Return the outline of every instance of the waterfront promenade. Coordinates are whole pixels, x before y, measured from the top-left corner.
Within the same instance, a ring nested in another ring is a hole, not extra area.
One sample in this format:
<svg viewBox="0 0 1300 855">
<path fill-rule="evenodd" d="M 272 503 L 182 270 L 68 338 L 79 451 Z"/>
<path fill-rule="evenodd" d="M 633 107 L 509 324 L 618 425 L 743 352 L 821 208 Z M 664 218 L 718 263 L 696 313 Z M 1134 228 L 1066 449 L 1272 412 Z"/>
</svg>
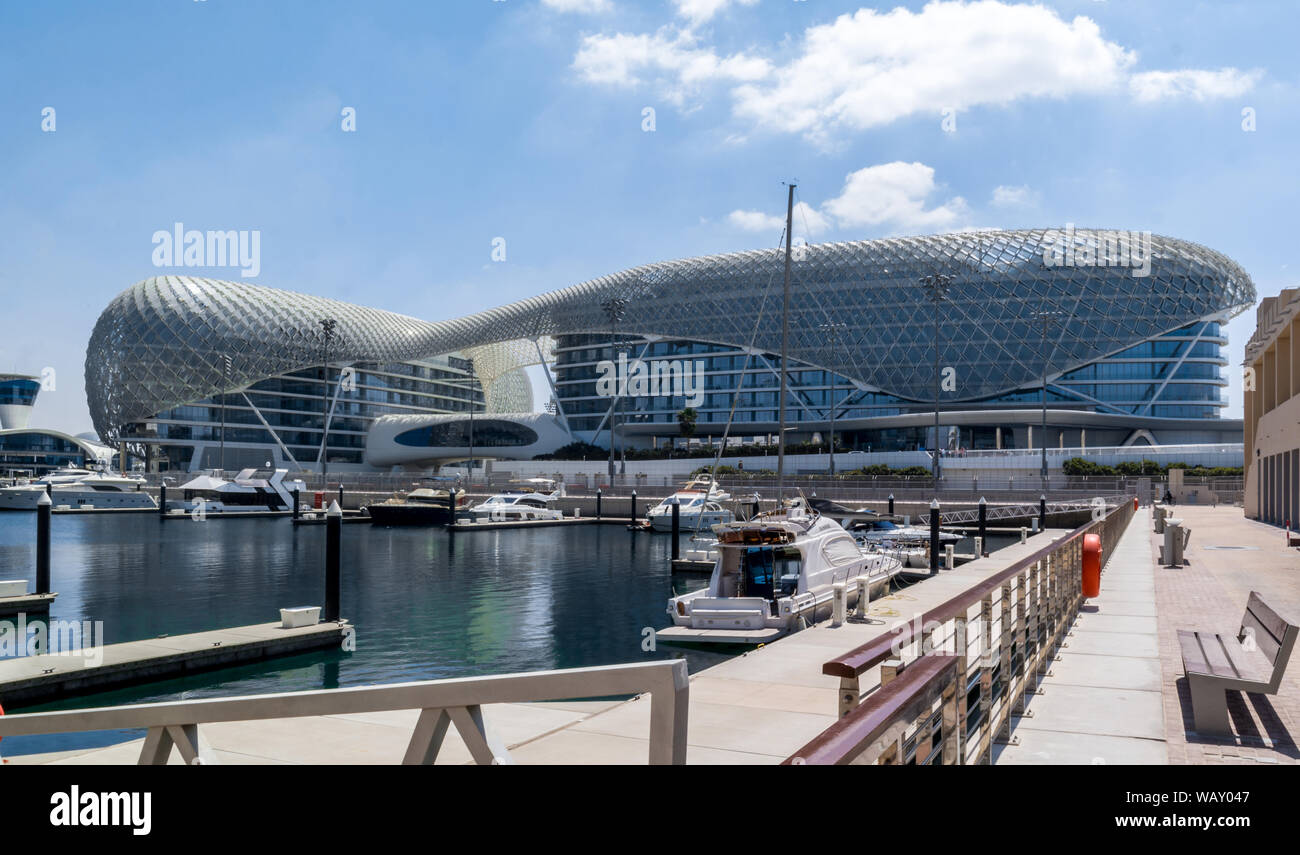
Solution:
<svg viewBox="0 0 1300 855">
<path fill-rule="evenodd" d="M 1149 508 L 1141 508 L 1108 561 L 1100 597 L 1088 602 L 1025 716 L 1013 721 L 1015 743 L 995 749 L 995 763 L 1130 764 L 1297 763 L 1296 734 L 1300 732 L 1300 665 L 1291 665 L 1276 696 L 1228 694 L 1234 739 L 1202 739 L 1191 732 L 1191 707 L 1176 636 L 1178 628 L 1205 627 L 1235 634 L 1250 590 L 1257 590 L 1283 613 L 1300 614 L 1300 551 L 1286 547 L 1280 529 L 1243 519 L 1240 507 L 1179 507 L 1173 511 L 1193 532 L 1183 568 L 1160 568 Z M 690 682 L 688 763 L 772 764 L 784 759 L 836 720 L 838 680 L 821 674 L 822 663 L 888 631 L 893 623 L 930 609 L 1066 533 L 1052 530 L 871 603 L 871 614 L 881 624 L 818 625 L 697 673 Z M 517 763 L 644 763 L 648 752 L 649 701 L 499 705 L 485 708 L 485 716 Z M 215 763 L 390 763 L 399 761 L 417 717 L 415 710 L 390 713 L 212 725 L 201 729 Z M 12 763 L 131 763 L 140 751 L 140 739 L 103 749 L 13 758 Z M 469 754 L 452 731 L 439 763 L 468 762 Z M 862 675 L 864 691 L 879 683 L 879 668 Z"/>
</svg>

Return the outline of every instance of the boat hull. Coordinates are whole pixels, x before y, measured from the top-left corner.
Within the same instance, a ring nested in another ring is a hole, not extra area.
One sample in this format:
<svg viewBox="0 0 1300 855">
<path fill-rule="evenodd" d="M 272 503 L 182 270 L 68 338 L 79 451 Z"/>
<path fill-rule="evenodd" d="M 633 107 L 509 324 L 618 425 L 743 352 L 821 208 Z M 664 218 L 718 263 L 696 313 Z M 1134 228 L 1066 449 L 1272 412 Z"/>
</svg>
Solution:
<svg viewBox="0 0 1300 855">
<path fill-rule="evenodd" d="M 430 504 L 379 504 L 367 506 L 373 524 L 383 526 L 430 526 L 445 525 L 452 519 L 448 508 Z"/>
<path fill-rule="evenodd" d="M 55 508 L 66 506 L 73 509 L 82 508 L 107 509 L 156 509 L 156 503 L 149 494 L 141 492 L 124 492 L 118 493 L 83 490 L 73 491 L 54 490 L 51 502 Z M 35 511 L 44 490 L 10 490 L 0 490 L 0 511 Z"/>
</svg>

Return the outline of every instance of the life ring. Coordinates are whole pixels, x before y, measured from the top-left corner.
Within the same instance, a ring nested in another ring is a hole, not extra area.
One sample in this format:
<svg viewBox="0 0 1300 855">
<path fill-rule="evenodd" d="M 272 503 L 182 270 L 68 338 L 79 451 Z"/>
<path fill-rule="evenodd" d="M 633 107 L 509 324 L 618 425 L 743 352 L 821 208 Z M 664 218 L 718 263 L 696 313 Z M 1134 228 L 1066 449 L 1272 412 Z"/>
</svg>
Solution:
<svg viewBox="0 0 1300 855">
<path fill-rule="evenodd" d="M 1100 595 L 1101 569 L 1101 538 L 1095 534 L 1085 534 L 1083 538 L 1081 583 L 1082 595 L 1086 598 L 1094 598 Z"/>
</svg>

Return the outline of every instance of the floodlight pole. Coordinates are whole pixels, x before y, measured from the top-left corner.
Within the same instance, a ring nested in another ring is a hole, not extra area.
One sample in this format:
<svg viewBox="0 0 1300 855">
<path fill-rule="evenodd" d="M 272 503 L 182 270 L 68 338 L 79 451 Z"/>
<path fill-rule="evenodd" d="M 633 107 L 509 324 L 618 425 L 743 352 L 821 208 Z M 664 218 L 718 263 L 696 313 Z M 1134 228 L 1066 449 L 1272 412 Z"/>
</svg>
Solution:
<svg viewBox="0 0 1300 855">
<path fill-rule="evenodd" d="M 328 445 L 329 399 L 329 369 L 330 345 L 334 336 L 338 321 L 332 317 L 320 321 L 323 333 L 323 369 L 322 418 L 321 475 L 322 491 L 327 487 Z"/>
<path fill-rule="evenodd" d="M 940 322 L 941 304 L 947 297 L 947 289 L 952 285 L 953 276 L 946 274 L 931 274 L 921 277 L 920 282 L 929 292 L 930 299 L 934 302 L 934 429 L 935 433 L 932 465 L 933 477 L 936 487 L 941 476 L 940 459 L 940 404 L 941 382 L 940 355 Z"/>
<path fill-rule="evenodd" d="M 1050 326 L 1058 319 L 1060 313 L 1055 311 L 1041 310 L 1035 314 L 1042 324 L 1042 345 L 1044 354 L 1043 375 L 1041 394 L 1041 458 L 1040 477 L 1045 490 L 1048 480 L 1046 416 L 1047 412 L 1047 391 L 1049 368 L 1049 361 L 1047 353 L 1047 338 Z"/>
</svg>

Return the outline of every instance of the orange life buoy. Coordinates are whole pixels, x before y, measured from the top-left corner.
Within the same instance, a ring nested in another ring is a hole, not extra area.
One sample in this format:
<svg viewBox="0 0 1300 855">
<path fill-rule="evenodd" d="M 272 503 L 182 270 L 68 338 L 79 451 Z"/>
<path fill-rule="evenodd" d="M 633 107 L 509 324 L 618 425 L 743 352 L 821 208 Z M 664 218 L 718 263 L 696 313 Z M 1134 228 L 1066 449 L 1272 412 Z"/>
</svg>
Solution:
<svg viewBox="0 0 1300 855">
<path fill-rule="evenodd" d="M 1101 541 L 1098 534 L 1085 534 L 1083 539 L 1081 584 L 1082 594 L 1085 598 L 1093 598 L 1099 596 L 1101 576 Z"/>
</svg>

